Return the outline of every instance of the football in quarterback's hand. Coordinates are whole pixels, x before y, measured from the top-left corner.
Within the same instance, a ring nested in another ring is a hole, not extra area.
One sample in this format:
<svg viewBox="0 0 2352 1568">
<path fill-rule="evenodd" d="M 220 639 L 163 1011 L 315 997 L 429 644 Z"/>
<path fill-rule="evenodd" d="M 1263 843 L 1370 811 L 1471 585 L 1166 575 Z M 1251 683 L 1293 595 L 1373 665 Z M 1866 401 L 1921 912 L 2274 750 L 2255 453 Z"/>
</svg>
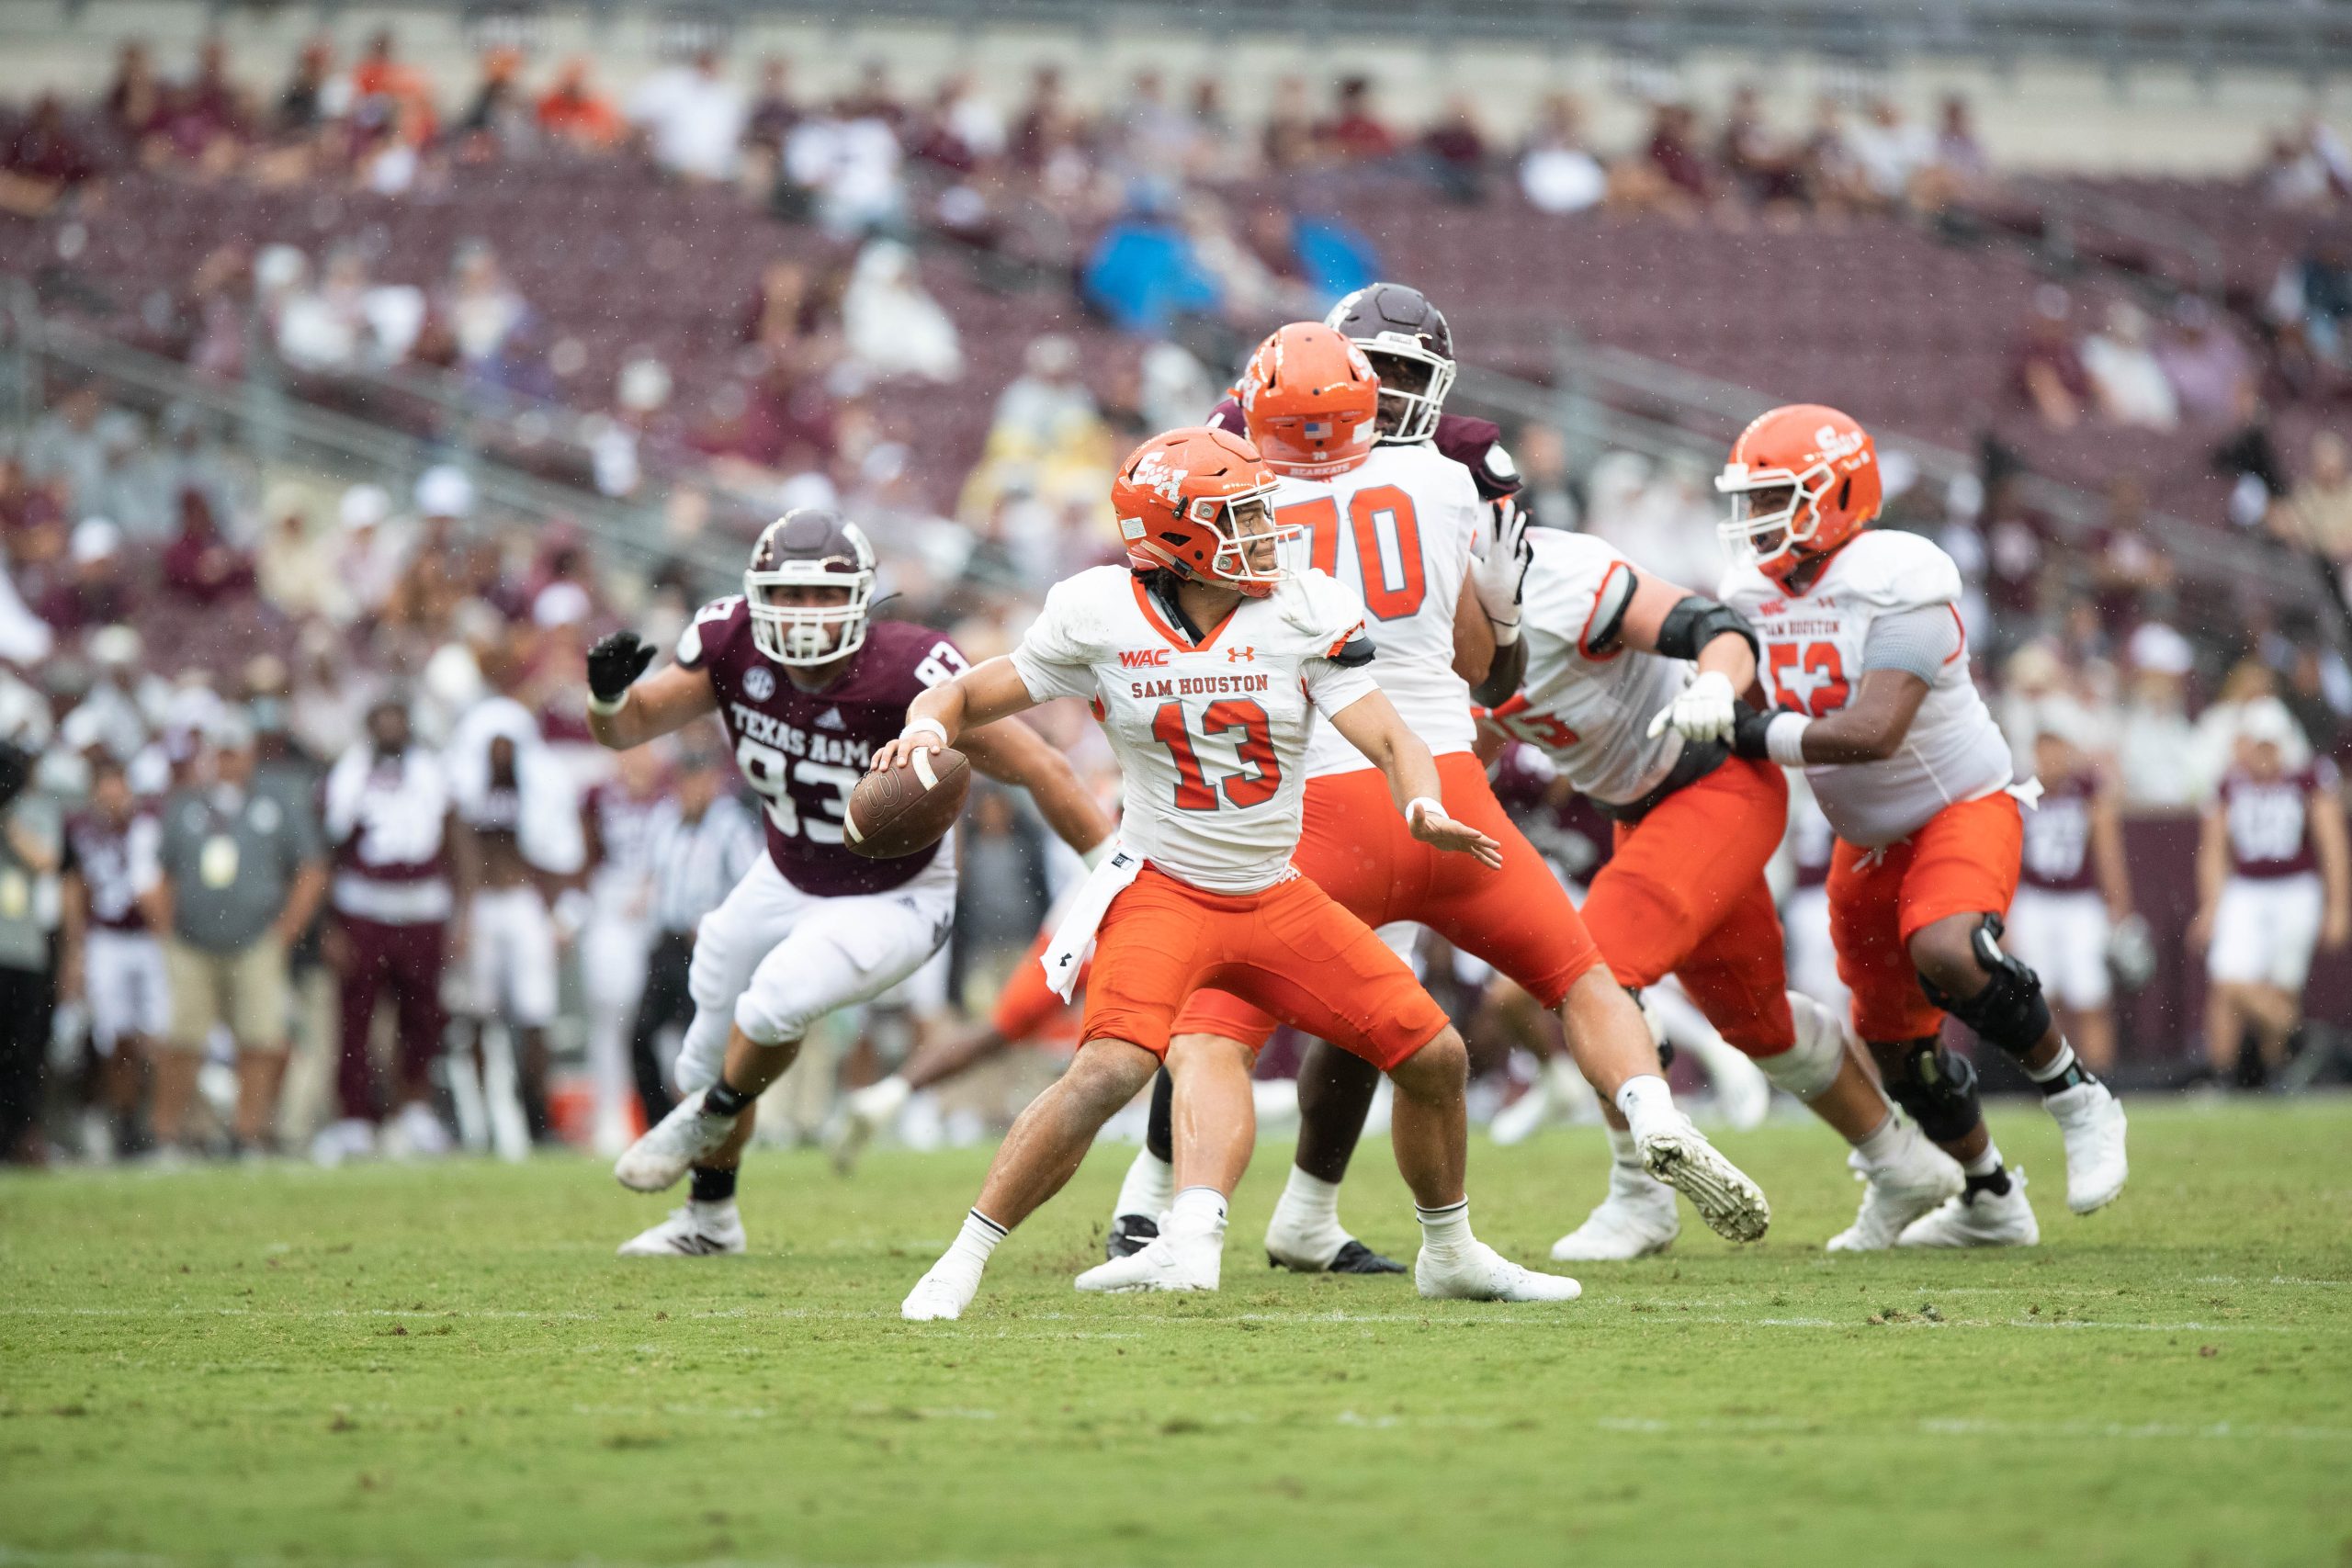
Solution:
<svg viewBox="0 0 2352 1568">
<path fill-rule="evenodd" d="M 910 855 L 935 844 L 953 827 L 962 811 L 970 785 L 970 767 L 964 754 L 951 748 L 915 750 L 909 764 L 865 773 L 852 793 L 844 818 L 844 842 L 851 851 L 867 858 L 890 859 Z"/>
</svg>

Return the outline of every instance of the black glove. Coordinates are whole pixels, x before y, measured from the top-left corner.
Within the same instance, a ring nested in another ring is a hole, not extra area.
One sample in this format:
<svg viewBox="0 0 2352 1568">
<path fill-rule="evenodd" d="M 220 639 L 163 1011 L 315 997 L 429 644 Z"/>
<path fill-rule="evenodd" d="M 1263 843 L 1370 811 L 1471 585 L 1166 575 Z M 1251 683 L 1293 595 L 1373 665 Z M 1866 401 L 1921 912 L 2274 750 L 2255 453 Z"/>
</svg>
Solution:
<svg viewBox="0 0 2352 1568">
<path fill-rule="evenodd" d="M 36 761 L 35 754 L 12 742 L 0 741 L 0 807 L 7 807 L 26 788 L 31 779 Z"/>
<path fill-rule="evenodd" d="M 1744 703 L 1738 707 L 1735 719 L 1731 745 L 1734 755 L 1744 759 L 1764 761 L 1770 760 L 1766 738 L 1770 723 L 1782 710 L 1775 708 L 1758 710 Z"/>
<path fill-rule="evenodd" d="M 656 655 L 654 648 L 632 630 L 624 629 L 611 633 L 595 644 L 586 656 L 587 679 L 592 694 L 600 702 L 610 703 L 617 700 L 639 677 L 642 675 Z"/>
</svg>

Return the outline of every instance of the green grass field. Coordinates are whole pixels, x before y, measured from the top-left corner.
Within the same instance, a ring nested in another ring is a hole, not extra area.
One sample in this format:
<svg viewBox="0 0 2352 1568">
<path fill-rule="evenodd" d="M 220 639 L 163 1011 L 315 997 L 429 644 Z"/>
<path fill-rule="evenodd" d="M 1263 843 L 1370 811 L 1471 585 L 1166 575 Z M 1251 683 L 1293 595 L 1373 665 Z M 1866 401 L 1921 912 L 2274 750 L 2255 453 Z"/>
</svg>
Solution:
<svg viewBox="0 0 2352 1568">
<path fill-rule="evenodd" d="M 1856 1198 L 1829 1134 L 1794 1122 L 1725 1141 L 1774 1196 L 1772 1236 L 1737 1255 L 1695 1224 L 1665 1259 L 1584 1269 L 1585 1299 L 1559 1309 L 1422 1303 L 1406 1281 L 1276 1277 L 1254 1250 L 1287 1153 L 1270 1145 L 1239 1195 L 1220 1296 L 1082 1299 L 1068 1280 L 1093 1258 L 1125 1150 L 1100 1149 L 1067 1194 L 1000 1250 L 976 1312 L 959 1325 L 901 1325 L 896 1303 L 952 1233 L 985 1158 L 884 1155 L 846 1182 L 809 1155 L 756 1156 L 745 1202 L 755 1254 L 741 1259 L 622 1263 L 612 1245 L 659 1213 L 588 1163 L 75 1175 L 0 1179 L 0 1564 L 192 1562 L 1400 1563 L 1505 1562 L 2222 1564 L 2352 1562 L 2352 1101 L 2220 1110 L 2140 1105 L 2133 1185 L 2116 1209 L 2085 1221 L 2065 1213 L 2055 1134 L 2037 1110 L 1999 1108 L 1995 1131 L 2033 1179 L 2046 1244 L 2006 1255 L 1828 1258 L 1817 1250 Z M 1595 1134 L 1567 1131 L 1515 1150 L 1473 1149 L 1472 1209 L 1482 1235 L 1531 1262 L 1596 1199 L 1605 1157 Z M 1413 1229 L 1401 1186 L 1370 1149 L 1345 1209 L 1366 1239 L 1408 1257 Z"/>
</svg>

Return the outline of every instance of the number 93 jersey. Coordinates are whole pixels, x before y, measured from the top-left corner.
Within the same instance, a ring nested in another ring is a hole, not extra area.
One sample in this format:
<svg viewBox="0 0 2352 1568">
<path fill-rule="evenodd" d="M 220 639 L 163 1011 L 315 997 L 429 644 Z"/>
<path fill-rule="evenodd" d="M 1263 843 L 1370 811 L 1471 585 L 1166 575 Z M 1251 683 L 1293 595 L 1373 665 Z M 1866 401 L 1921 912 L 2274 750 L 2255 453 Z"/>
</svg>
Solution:
<svg viewBox="0 0 2352 1568">
<path fill-rule="evenodd" d="M 1378 682 L 1409 727 L 1437 754 L 1470 751 L 1476 742 L 1468 687 L 1453 671 L 1455 614 L 1472 553 L 1484 546 L 1487 515 L 1468 469 L 1426 445 L 1378 446 L 1361 466 L 1329 479 L 1282 479 L 1273 499 L 1279 524 L 1302 529 L 1308 562 L 1361 598 L 1378 652 Z M 1310 739 L 1305 768 L 1309 778 L 1354 772 L 1369 766 L 1365 758 L 1329 726 L 1321 726 Z"/>
<path fill-rule="evenodd" d="M 943 856 L 950 875 L 955 863 L 952 832 L 934 846 L 904 857 L 875 861 L 846 849 L 842 826 L 848 800 L 876 748 L 900 734 L 912 698 L 969 668 L 963 655 L 943 633 L 909 623 L 876 620 L 842 671 L 822 691 L 805 691 L 755 647 L 743 599 L 738 594 L 706 604 L 680 637 L 675 655 L 681 667 L 707 671 L 739 771 L 762 805 L 767 852 L 784 878 L 803 892 L 822 897 L 870 894 L 904 886 Z"/>
<path fill-rule="evenodd" d="M 1819 718 L 1844 709 L 1864 676 L 1872 625 L 1884 616 L 1939 606 L 1952 616 L 1951 652 L 1942 660 L 1900 748 L 1890 757 L 1873 762 L 1807 766 L 1806 778 L 1840 840 L 1868 849 L 1905 839 L 1949 805 L 1987 796 L 2011 783 L 2011 752 L 1971 679 L 1956 608 L 1962 584 L 1955 563 L 1940 547 L 1921 536 L 1890 529 L 1861 533 L 1834 555 L 1807 592 L 1795 594 L 1749 565 L 1736 566 L 1726 577 L 1721 600 L 1748 619 L 1764 645 L 1758 677 L 1772 705 Z"/>
<path fill-rule="evenodd" d="M 1173 877 L 1211 893 L 1240 895 L 1261 891 L 1285 878 L 1300 835 L 1306 761 L 1317 713 L 1335 714 L 1379 687 L 1369 673 L 1363 605 L 1350 590 L 1319 571 L 1296 572 L 1263 599 L 1247 599 L 1196 643 L 1182 634 L 1136 575 L 1124 567 L 1104 565 L 1059 582 L 1011 659 L 1033 699 L 1086 699 L 1103 726 L 1125 777 L 1119 842 Z"/>
</svg>

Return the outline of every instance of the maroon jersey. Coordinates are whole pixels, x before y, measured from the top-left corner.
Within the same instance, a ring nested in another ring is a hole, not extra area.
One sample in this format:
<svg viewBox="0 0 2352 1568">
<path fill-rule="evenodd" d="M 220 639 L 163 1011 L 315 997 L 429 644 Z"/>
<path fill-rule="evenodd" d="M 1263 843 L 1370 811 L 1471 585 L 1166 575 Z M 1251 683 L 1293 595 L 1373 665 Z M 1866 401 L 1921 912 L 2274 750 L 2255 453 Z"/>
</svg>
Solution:
<svg viewBox="0 0 2352 1568">
<path fill-rule="evenodd" d="M 2220 797 L 2233 875 L 2254 879 L 2278 879 L 2314 871 L 2318 863 L 2310 825 L 2310 796 L 2315 789 L 2335 787 L 2338 775 L 2334 763 L 2324 757 L 2271 780 L 2260 780 L 2234 767 L 2221 782 Z"/>
<path fill-rule="evenodd" d="M 1441 413 L 1432 442 L 1440 453 L 1468 469 L 1483 500 L 1492 502 L 1515 493 L 1522 487 L 1521 478 L 1506 449 L 1499 444 L 1499 427 L 1490 422 L 1450 413 Z M 1218 404 L 1206 422 L 1210 425 L 1247 438 L 1246 421 L 1238 400 L 1228 397 Z"/>
<path fill-rule="evenodd" d="M 676 654 L 681 666 L 708 671 L 740 772 L 763 804 L 767 850 L 778 871 L 802 892 L 829 897 L 875 893 L 905 885 L 931 863 L 940 846 L 888 861 L 863 858 L 844 847 L 842 825 L 848 801 L 876 750 L 901 733 L 912 698 L 968 668 L 968 662 L 944 633 L 904 622 L 875 621 L 844 671 L 823 691 L 803 691 L 753 643 L 748 612 L 741 595 L 706 604 L 681 637 Z"/>
<path fill-rule="evenodd" d="M 2082 892 L 2096 886 L 2089 850 L 2092 813 L 2098 792 L 2095 777 L 2078 774 L 2045 781 L 2038 807 L 2024 813 L 2020 876 L 2024 885 L 2053 892 Z"/>
<path fill-rule="evenodd" d="M 89 921 L 95 927 L 127 931 L 145 931 L 148 924 L 136 900 L 139 890 L 153 885 L 158 874 L 159 822 L 150 813 L 137 812 L 124 825 L 112 824 L 94 811 L 74 815 L 65 826 L 74 863 L 85 888 Z"/>
</svg>

